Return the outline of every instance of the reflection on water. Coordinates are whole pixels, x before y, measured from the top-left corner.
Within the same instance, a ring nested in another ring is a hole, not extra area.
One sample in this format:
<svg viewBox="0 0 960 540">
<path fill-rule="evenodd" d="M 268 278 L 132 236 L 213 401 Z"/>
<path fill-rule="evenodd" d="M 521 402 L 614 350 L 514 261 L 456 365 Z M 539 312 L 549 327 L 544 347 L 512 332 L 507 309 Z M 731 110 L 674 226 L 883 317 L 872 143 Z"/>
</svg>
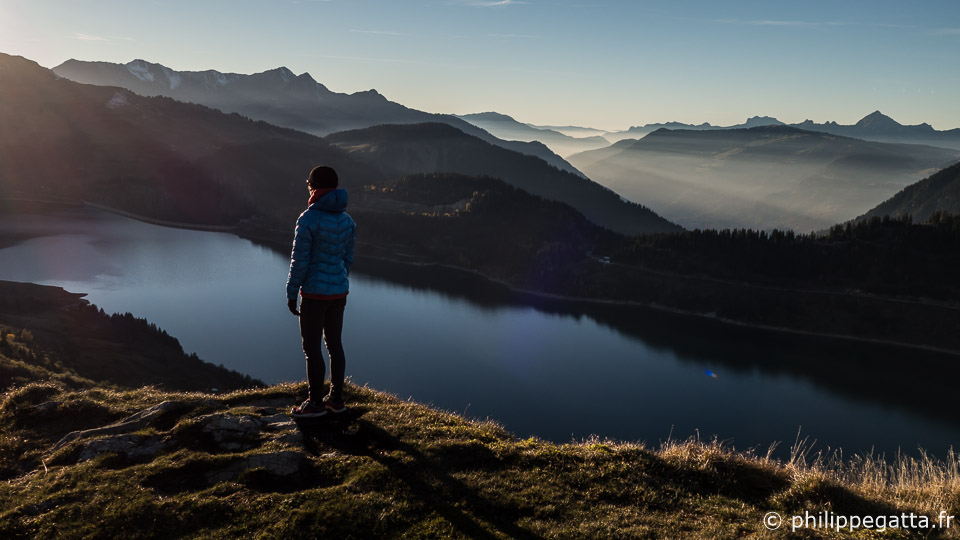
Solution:
<svg viewBox="0 0 960 540">
<path fill-rule="evenodd" d="M 465 272 L 357 259 L 343 330 L 351 380 L 471 416 L 495 418 L 520 436 L 536 435 L 559 441 L 598 436 L 655 443 L 665 438 L 715 434 L 739 447 L 794 441 L 798 428 L 821 446 L 843 447 L 845 452 L 910 450 L 920 445 L 941 456 L 958 438 L 960 422 L 950 414 L 948 385 L 958 369 L 954 358 L 893 348 L 774 334 L 630 307 L 529 298 Z M 303 363 L 296 322 L 284 305 L 287 256 L 226 234 L 162 228 L 91 210 L 74 210 L 45 215 L 19 214 L 0 217 L 0 235 L 39 235 L 0 252 L 0 278 L 60 285 L 72 291 L 89 293 L 90 300 L 108 311 L 128 311 L 159 324 L 199 356 L 271 382 L 303 379 Z"/>
</svg>

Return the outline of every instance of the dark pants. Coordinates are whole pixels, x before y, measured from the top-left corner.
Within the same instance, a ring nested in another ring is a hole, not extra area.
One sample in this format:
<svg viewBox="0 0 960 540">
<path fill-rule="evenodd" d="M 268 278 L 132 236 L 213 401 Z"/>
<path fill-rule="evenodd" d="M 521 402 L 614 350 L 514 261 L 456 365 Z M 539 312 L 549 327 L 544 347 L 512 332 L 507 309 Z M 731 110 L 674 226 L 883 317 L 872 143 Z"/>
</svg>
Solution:
<svg viewBox="0 0 960 540">
<path fill-rule="evenodd" d="M 333 399 L 341 399 L 344 381 L 345 359 L 341 338 L 346 298 L 331 300 L 318 300 L 302 298 L 300 305 L 300 329 L 305 357 L 310 400 L 319 404 L 323 396 L 323 383 L 325 375 L 325 367 L 321 344 L 321 338 L 325 343 L 330 358 L 331 380 L 330 394 Z"/>
</svg>

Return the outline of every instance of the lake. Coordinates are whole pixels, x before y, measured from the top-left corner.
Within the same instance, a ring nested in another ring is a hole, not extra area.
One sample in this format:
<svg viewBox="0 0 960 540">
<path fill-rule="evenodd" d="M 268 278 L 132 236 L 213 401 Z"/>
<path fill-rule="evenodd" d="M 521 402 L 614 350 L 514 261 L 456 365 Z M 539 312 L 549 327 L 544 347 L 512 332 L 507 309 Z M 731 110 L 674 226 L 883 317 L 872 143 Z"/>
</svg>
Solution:
<svg viewBox="0 0 960 540">
<path fill-rule="evenodd" d="M 717 437 L 741 449 L 780 442 L 783 453 L 799 435 L 817 441 L 815 448 L 842 448 L 847 456 L 856 452 L 915 453 L 919 446 L 940 457 L 960 439 L 960 426 L 953 401 L 958 364 L 957 357 L 829 339 L 813 339 L 722 325 L 716 322 L 640 308 L 532 298 L 513 293 L 470 274 L 434 267 L 418 267 L 358 258 L 351 279 L 344 330 L 348 377 L 354 382 L 475 418 L 493 418 L 515 434 L 566 442 L 592 436 L 656 444 L 666 438 Z M 27 239 L 0 250 L 0 279 L 61 286 L 70 291 L 88 293 L 88 299 L 108 312 L 129 312 L 149 320 L 179 339 L 186 352 L 272 383 L 306 378 L 296 318 L 287 311 L 285 297 L 288 257 L 229 234 L 159 227 L 89 208 L 0 214 L 0 237 L 19 236 Z"/>
</svg>

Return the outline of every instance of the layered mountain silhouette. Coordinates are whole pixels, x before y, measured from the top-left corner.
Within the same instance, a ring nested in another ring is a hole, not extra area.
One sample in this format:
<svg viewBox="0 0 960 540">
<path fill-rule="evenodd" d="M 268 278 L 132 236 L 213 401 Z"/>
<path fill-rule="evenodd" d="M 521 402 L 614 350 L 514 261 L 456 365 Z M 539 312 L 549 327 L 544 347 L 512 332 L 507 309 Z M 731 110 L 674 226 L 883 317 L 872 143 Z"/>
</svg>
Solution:
<svg viewBox="0 0 960 540">
<path fill-rule="evenodd" d="M 643 206 L 626 201 L 608 188 L 574 174 L 551 167 L 539 159 L 506 150 L 464 133 L 449 125 L 435 123 L 408 125 L 385 125 L 327 135 L 326 140 L 349 152 L 351 157 L 378 168 L 386 177 L 397 177 L 420 173 L 442 172 L 473 176 L 490 176 L 543 198 L 567 203 L 595 223 L 619 232 L 629 234 L 676 231 L 682 230 Z"/>
<path fill-rule="evenodd" d="M 791 127 L 872 141 L 927 145 L 960 150 L 960 128 L 942 131 L 934 130 L 929 124 L 909 125 L 902 125 L 879 111 L 874 111 L 853 125 L 842 125 L 832 121 L 817 123 L 810 120 L 790 125 Z M 629 138 L 639 138 L 662 128 L 678 130 L 718 130 L 741 129 L 774 125 L 787 125 L 775 118 L 764 116 L 755 116 L 748 119 L 742 124 L 727 126 L 716 126 L 706 123 L 696 125 L 673 122 L 662 124 L 650 124 L 632 127 L 625 131 L 607 133 L 603 136 L 612 141 L 617 141 Z"/>
<path fill-rule="evenodd" d="M 714 126 L 707 122 L 695 125 L 676 122 L 660 123 L 648 124 L 640 126 L 632 126 L 628 130 L 617 132 L 611 132 L 604 134 L 604 137 L 612 141 L 619 141 L 625 139 L 633 139 L 640 138 L 659 129 L 684 130 L 720 130 L 743 129 L 773 125 L 786 125 L 775 118 L 764 116 L 755 116 L 747 119 L 744 123 L 730 126 Z"/>
<path fill-rule="evenodd" d="M 463 115 L 458 115 L 458 117 L 491 133 L 500 139 L 527 141 L 538 141 L 546 145 L 560 155 L 565 157 L 575 153 L 601 148 L 611 144 L 608 140 L 600 136 L 589 136 L 573 137 L 552 129 L 536 127 L 520 122 L 509 116 L 494 112 L 488 112 Z"/>
<path fill-rule="evenodd" d="M 159 97 L 142 97 L 126 89 L 81 84 L 61 78 L 29 60 L 0 53 L 0 197 L 89 201 L 159 219 L 204 224 L 234 225 L 254 216 L 270 216 L 286 224 L 303 207 L 305 174 L 320 161 L 339 169 L 348 184 L 359 185 L 384 181 L 377 169 L 353 161 L 345 152 L 312 135 L 204 107 Z"/>
<path fill-rule="evenodd" d="M 611 147 L 570 156 L 571 161 L 592 178 L 632 200 L 642 201 L 664 217 L 689 228 L 726 228 L 791 229 L 802 232 L 822 229 L 863 213 L 909 184 L 955 161 L 960 155 L 958 151 L 926 146 L 871 142 L 785 126 L 765 126 L 747 129 L 723 130 L 658 130 L 639 140 L 623 140 Z"/>
<path fill-rule="evenodd" d="M 521 188 L 529 187 L 545 198 L 567 202 L 585 215 L 589 211 L 600 224 L 622 232 L 648 232 L 680 229 L 641 206 L 626 202 L 606 188 L 580 176 L 554 168 L 538 158 L 498 147 L 445 124 L 383 126 L 369 130 L 369 134 L 399 133 L 399 137 L 366 137 L 366 132 L 348 132 L 330 141 L 302 132 L 163 97 L 143 97 L 123 88 L 86 85 L 65 79 L 29 60 L 0 54 L 0 197 L 94 202 L 157 219 L 198 224 L 235 225 L 253 220 L 261 226 L 286 230 L 306 202 L 305 174 L 318 163 L 329 164 L 339 171 L 343 186 L 356 193 L 363 186 L 379 186 L 411 173 L 442 171 L 496 177 Z M 357 147 L 341 148 L 343 141 L 358 139 L 376 146 L 376 151 L 358 152 Z M 420 154 L 437 156 L 432 161 Z"/>
<path fill-rule="evenodd" d="M 601 136 L 606 132 L 606 130 L 589 127 L 569 125 L 558 126 L 552 125 L 546 125 L 526 124 L 532 127 L 539 129 L 555 131 L 568 136 L 578 138 Z"/>
<path fill-rule="evenodd" d="M 915 125 L 903 125 L 876 110 L 853 125 L 841 125 L 834 122 L 828 122 L 820 124 L 809 120 L 793 125 L 798 128 L 875 141 L 917 144 L 922 144 L 947 148 L 960 149 L 960 128 L 941 131 L 936 130 L 926 123 Z"/>
<path fill-rule="evenodd" d="M 567 204 L 546 200 L 507 184 L 498 179 L 443 173 L 409 176 L 380 188 L 364 190 L 353 197 L 359 206 L 351 212 L 365 231 L 374 231 L 384 246 L 390 246 L 422 261 L 431 261 L 471 268 L 526 289 L 545 290 L 568 290 L 584 266 L 598 265 L 587 253 L 604 247 L 621 246 L 629 240 L 591 222 Z"/>
<path fill-rule="evenodd" d="M 912 216 L 914 222 L 926 222 L 936 211 L 960 215 L 960 161 L 916 183 L 909 185 L 892 197 L 860 216 L 857 220 L 864 220 L 874 217 L 881 217 L 889 216 L 893 217 Z"/>
<path fill-rule="evenodd" d="M 333 92 L 307 74 L 295 75 L 286 66 L 250 75 L 214 71 L 176 71 L 162 65 L 137 59 L 126 64 L 81 61 L 71 59 L 52 69 L 57 75 L 80 83 L 122 87 L 143 96 L 165 96 L 181 101 L 200 104 L 320 136 L 339 131 L 368 127 L 381 124 L 401 124 L 431 122 L 446 123 L 493 144 L 526 154 L 536 156 L 556 167 L 577 174 L 582 174 L 542 143 L 500 140 L 484 130 L 454 116 L 428 113 L 412 109 L 391 101 L 374 90 L 349 94 Z"/>
</svg>

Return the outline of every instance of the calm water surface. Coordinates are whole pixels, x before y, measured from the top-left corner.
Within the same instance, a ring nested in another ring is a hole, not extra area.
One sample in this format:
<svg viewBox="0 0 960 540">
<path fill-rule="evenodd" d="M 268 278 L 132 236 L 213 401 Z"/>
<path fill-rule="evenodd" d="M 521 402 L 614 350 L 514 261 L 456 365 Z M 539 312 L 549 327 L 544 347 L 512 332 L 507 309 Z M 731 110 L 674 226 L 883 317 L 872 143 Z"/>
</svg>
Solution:
<svg viewBox="0 0 960 540">
<path fill-rule="evenodd" d="M 534 435 L 561 442 L 593 435 L 655 443 L 668 437 L 717 436 L 740 448 L 765 447 L 778 440 L 787 448 L 800 434 L 817 441 L 816 448 L 843 447 L 844 453 L 914 451 L 919 445 L 939 456 L 960 441 L 960 427 L 951 398 L 959 372 L 957 358 L 900 349 L 792 337 L 742 329 L 639 309 L 518 298 L 481 280 L 450 271 L 359 261 L 351 278 L 344 332 L 348 376 L 352 381 L 473 417 L 495 419 L 520 436 Z M 305 373 L 296 319 L 284 306 L 288 258 L 233 235 L 158 227 L 98 211 L 83 209 L 31 214 L 0 214 L 0 234 L 31 237 L 0 252 L 0 279 L 55 285 L 88 295 L 89 300 L 109 312 L 129 312 L 148 319 L 178 338 L 186 351 L 269 382 L 302 380 Z"/>
</svg>

